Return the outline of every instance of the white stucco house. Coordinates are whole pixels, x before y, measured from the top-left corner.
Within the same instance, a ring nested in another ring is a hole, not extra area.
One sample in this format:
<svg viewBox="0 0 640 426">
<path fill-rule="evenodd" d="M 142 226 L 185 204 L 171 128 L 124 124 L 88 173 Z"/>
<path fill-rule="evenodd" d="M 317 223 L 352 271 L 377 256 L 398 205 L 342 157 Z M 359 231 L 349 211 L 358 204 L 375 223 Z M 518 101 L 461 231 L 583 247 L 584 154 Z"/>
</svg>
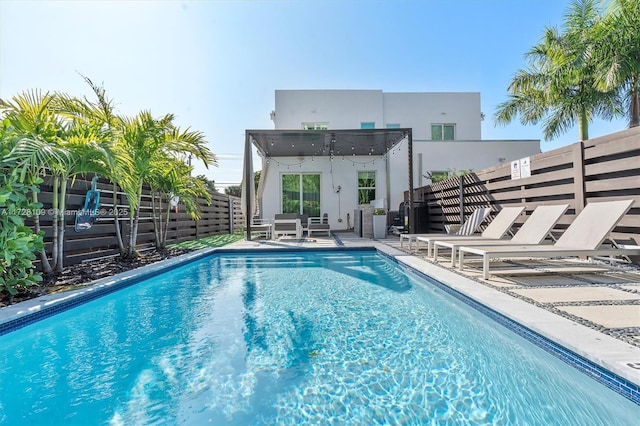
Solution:
<svg viewBox="0 0 640 426">
<path fill-rule="evenodd" d="M 481 123 L 484 117 L 481 110 L 479 93 L 388 93 L 381 90 L 276 90 L 275 107 L 271 114 L 274 130 L 246 130 L 245 159 L 250 157 L 254 147 L 262 159 L 261 176 L 257 197 L 260 214 L 263 218 L 273 218 L 276 213 L 305 213 L 315 217 L 327 213 L 332 229 L 339 230 L 354 225 L 350 216 L 359 204 L 368 204 L 373 200 L 390 210 L 396 210 L 404 198 L 404 191 L 428 184 L 433 174 L 482 169 L 540 152 L 540 140 L 481 140 Z"/>
</svg>

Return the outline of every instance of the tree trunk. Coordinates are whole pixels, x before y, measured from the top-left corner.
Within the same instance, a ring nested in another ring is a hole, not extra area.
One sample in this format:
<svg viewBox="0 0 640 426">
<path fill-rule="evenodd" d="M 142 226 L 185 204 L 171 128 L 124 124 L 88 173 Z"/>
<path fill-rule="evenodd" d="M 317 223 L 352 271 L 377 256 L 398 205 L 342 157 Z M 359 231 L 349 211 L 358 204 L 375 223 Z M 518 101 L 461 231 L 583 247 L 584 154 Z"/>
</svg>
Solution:
<svg viewBox="0 0 640 426">
<path fill-rule="evenodd" d="M 587 113 L 585 109 L 582 109 L 580 114 L 579 125 L 579 140 L 582 141 L 586 140 L 589 138 L 588 131 L 588 127 L 589 123 L 587 117 Z"/>
<path fill-rule="evenodd" d="M 135 247 L 137 243 L 137 236 L 139 219 L 141 203 L 142 193 L 142 186 L 140 186 L 137 193 L 138 201 L 138 205 L 132 215 L 130 215 L 130 231 L 128 253 L 128 257 L 132 258 L 136 254 Z"/>
<path fill-rule="evenodd" d="M 152 215 L 152 219 L 154 231 L 154 243 L 157 250 L 160 246 L 160 240 L 162 231 L 161 226 L 161 221 L 159 224 L 157 218 L 160 216 L 161 212 L 156 217 L 156 209 L 158 208 L 156 205 L 156 194 L 154 190 L 151 190 Z"/>
<path fill-rule="evenodd" d="M 139 226 L 140 212 L 140 207 L 137 208 L 135 212 L 134 219 L 131 232 L 132 232 L 132 244 L 130 249 L 132 254 L 137 256 L 137 251 L 136 253 L 135 247 L 137 243 L 137 235 Z M 139 204 L 141 200 L 141 197 L 139 197 Z"/>
<path fill-rule="evenodd" d="M 640 125 L 640 76 L 633 76 L 631 83 L 631 93 L 630 116 L 630 122 L 629 127 L 631 128 L 636 127 Z"/>
<path fill-rule="evenodd" d="M 43 245 L 43 247 L 39 254 L 41 262 L 42 267 L 42 271 L 46 274 L 52 273 L 52 268 L 47 256 L 46 250 Z M 34 228 L 36 233 L 40 233 L 41 229 L 40 224 L 40 216 L 39 212 L 34 215 Z M 37 192 L 33 191 L 32 194 L 32 203 L 38 203 L 38 197 Z"/>
<path fill-rule="evenodd" d="M 135 210 L 132 210 L 130 214 L 129 221 L 129 232 L 127 248 L 126 253 L 126 257 L 129 258 L 133 258 L 134 249 L 135 243 L 134 232 L 133 234 L 134 222 Z"/>
<path fill-rule="evenodd" d="M 124 257 L 126 253 L 126 249 L 125 248 L 120 225 L 119 216 L 118 201 L 118 197 L 117 193 L 118 187 L 115 182 L 113 185 L 113 209 L 114 223 L 116 236 L 120 257 Z"/>
<path fill-rule="evenodd" d="M 52 208 L 53 212 L 52 217 L 52 226 L 53 230 L 52 239 L 52 268 L 57 270 L 58 252 L 58 229 L 59 223 L 58 219 L 59 213 L 59 177 L 57 176 L 53 177 L 52 189 Z"/>
<path fill-rule="evenodd" d="M 166 248 L 167 238 L 168 234 L 168 230 L 170 218 L 171 203 L 167 203 L 166 216 L 164 230 L 162 237 L 161 247 L 162 249 Z"/>
<path fill-rule="evenodd" d="M 66 223 L 66 202 L 67 178 L 62 178 L 60 181 L 60 200 L 59 204 L 60 208 L 59 220 L 58 233 L 58 258 L 55 269 L 58 272 L 62 272 L 64 264 L 64 238 Z"/>
</svg>

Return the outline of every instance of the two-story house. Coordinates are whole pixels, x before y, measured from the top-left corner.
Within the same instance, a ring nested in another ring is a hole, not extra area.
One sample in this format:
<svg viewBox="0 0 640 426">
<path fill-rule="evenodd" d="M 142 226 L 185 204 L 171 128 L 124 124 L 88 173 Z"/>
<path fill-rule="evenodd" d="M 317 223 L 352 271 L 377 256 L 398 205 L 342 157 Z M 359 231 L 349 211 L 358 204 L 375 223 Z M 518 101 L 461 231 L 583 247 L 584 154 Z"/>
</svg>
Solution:
<svg viewBox="0 0 640 426">
<path fill-rule="evenodd" d="M 540 140 L 481 140 L 481 124 L 484 116 L 481 110 L 479 93 L 387 93 L 380 90 L 276 90 L 275 107 L 271 114 L 275 130 L 262 134 L 258 131 L 247 131 L 248 139 L 257 147 L 262 160 L 261 180 L 257 196 L 262 218 L 271 218 L 277 213 L 305 213 L 313 217 L 328 213 L 332 229 L 346 229 L 353 224 L 351 216 L 358 205 L 367 204 L 375 200 L 389 210 L 397 209 L 407 189 L 428 184 L 433 176 L 481 169 L 540 152 Z"/>
</svg>

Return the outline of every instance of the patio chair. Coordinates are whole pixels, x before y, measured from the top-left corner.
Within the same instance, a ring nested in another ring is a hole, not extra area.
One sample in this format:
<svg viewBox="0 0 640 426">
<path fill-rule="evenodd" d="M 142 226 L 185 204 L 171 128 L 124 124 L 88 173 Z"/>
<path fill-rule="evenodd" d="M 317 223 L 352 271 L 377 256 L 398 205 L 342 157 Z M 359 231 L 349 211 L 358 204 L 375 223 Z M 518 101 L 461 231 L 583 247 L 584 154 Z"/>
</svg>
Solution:
<svg viewBox="0 0 640 426">
<path fill-rule="evenodd" d="M 488 279 L 490 275 L 490 263 L 493 259 L 502 258 L 506 259 L 519 258 L 545 258 L 586 256 L 590 257 L 602 255 L 607 256 L 640 255 L 640 248 L 615 248 L 603 246 L 603 242 L 632 206 L 635 200 L 623 200 L 619 201 L 597 202 L 589 203 L 576 217 L 569 227 L 565 230 L 554 245 L 535 245 L 489 246 L 479 246 L 459 247 L 459 269 L 463 271 L 466 254 L 475 254 L 482 257 L 483 267 L 483 278 Z"/>
<path fill-rule="evenodd" d="M 325 233 L 329 236 L 331 236 L 330 226 L 328 222 L 328 216 L 325 212 L 322 217 L 309 217 L 308 221 L 308 225 L 307 232 L 309 237 L 311 237 L 313 233 Z"/>
<path fill-rule="evenodd" d="M 542 243 L 549 234 L 552 229 L 568 208 L 568 204 L 561 205 L 542 205 L 538 206 L 511 239 L 504 239 L 481 236 L 476 236 L 447 239 L 446 237 L 442 239 L 437 239 L 433 241 L 433 256 L 434 260 L 438 259 L 439 247 L 445 247 L 451 249 L 451 267 L 455 266 L 456 255 L 458 248 L 462 246 L 491 245 L 538 244 Z"/>
<path fill-rule="evenodd" d="M 474 211 L 469 218 L 465 221 L 463 225 L 454 227 L 449 230 L 450 234 L 437 233 L 423 234 L 400 234 L 400 246 L 402 249 L 404 241 L 408 241 L 410 251 L 412 248 L 412 244 L 417 241 L 417 237 L 442 236 L 463 235 L 470 236 L 475 232 L 491 211 L 490 207 L 486 208 L 479 208 Z"/>
<path fill-rule="evenodd" d="M 282 214 L 276 214 L 274 219 L 273 226 L 273 238 L 277 238 L 280 236 L 290 235 L 294 235 L 298 239 L 302 238 L 302 234 L 303 230 L 302 228 L 301 219 L 295 214 L 287 213 Z"/>
<path fill-rule="evenodd" d="M 512 207 L 505 207 L 500 210 L 491 222 L 479 237 L 489 239 L 498 239 L 503 238 L 505 234 L 509 231 L 513 224 L 524 209 L 524 206 L 514 206 Z M 427 256 L 431 256 L 433 252 L 433 241 L 439 239 L 468 238 L 470 235 L 452 235 L 444 238 L 442 235 L 431 235 L 429 236 L 419 236 L 416 241 L 416 251 L 419 250 L 421 242 L 427 244 Z"/>
<path fill-rule="evenodd" d="M 299 218 L 301 222 L 302 231 L 303 233 L 307 231 L 308 231 L 308 223 L 309 215 L 307 214 L 299 214 L 298 213 L 297 218 Z"/>
<path fill-rule="evenodd" d="M 272 229 L 273 225 L 269 219 L 265 219 L 255 216 L 252 218 L 251 233 L 259 236 L 263 236 L 267 239 L 271 238 Z"/>
</svg>

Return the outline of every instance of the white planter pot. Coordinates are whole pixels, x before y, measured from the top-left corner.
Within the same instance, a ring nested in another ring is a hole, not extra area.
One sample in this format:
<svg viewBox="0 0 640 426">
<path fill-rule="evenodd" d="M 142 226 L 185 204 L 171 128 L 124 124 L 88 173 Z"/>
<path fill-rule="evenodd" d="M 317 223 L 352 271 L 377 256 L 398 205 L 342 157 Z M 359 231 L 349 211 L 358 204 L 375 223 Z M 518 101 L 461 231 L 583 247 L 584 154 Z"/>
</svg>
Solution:
<svg viewBox="0 0 640 426">
<path fill-rule="evenodd" d="M 375 239 L 384 239 L 386 236 L 386 231 L 387 215 L 373 215 L 373 233 Z"/>
</svg>

